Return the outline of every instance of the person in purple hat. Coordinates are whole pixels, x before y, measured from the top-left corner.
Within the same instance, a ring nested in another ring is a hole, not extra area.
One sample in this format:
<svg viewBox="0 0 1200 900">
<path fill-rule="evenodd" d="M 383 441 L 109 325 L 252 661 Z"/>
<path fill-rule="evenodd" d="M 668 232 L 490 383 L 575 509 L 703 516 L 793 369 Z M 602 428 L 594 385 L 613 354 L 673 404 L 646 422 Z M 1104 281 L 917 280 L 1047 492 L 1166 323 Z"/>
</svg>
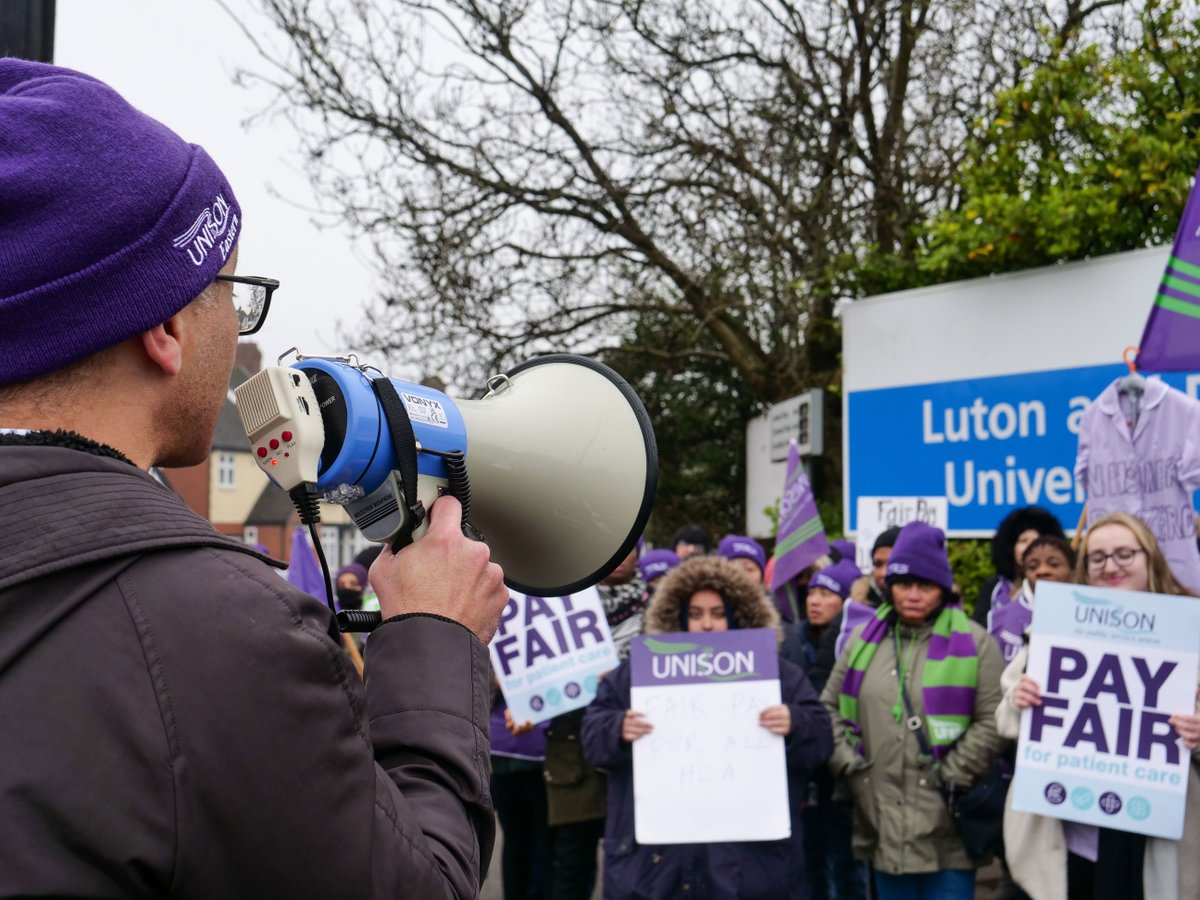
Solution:
<svg viewBox="0 0 1200 900">
<path fill-rule="evenodd" d="M 354 561 L 338 569 L 334 577 L 337 604 L 340 609 L 362 609 L 364 593 L 368 582 L 368 573 L 366 568 Z"/>
<path fill-rule="evenodd" d="M 833 539 L 830 543 L 831 555 L 836 563 L 845 560 L 853 562 L 856 560 L 856 543 L 846 538 Z"/>
<path fill-rule="evenodd" d="M 964 791 L 989 770 L 1004 746 L 994 723 L 1003 661 L 997 644 L 961 607 L 947 555 L 944 532 L 922 522 L 904 525 L 887 562 L 888 599 L 869 622 L 854 630 L 821 695 L 834 723 L 834 749 L 829 768 L 836 778 L 845 779 L 855 805 L 853 848 L 856 857 L 874 866 L 875 896 L 882 900 L 902 897 L 929 900 L 974 896 L 975 870 L 990 858 L 969 855 L 938 789 L 942 782 Z"/>
<path fill-rule="evenodd" d="M 680 559 L 673 551 L 666 549 L 656 549 L 645 552 L 638 561 L 638 570 L 647 587 L 652 591 L 655 582 L 673 568 L 680 564 Z"/>
<path fill-rule="evenodd" d="M 231 376 L 238 336 L 260 328 L 278 281 L 235 272 L 245 219 L 232 186 L 208 153 L 134 108 L 106 84 L 75 70 L 0 57 L 0 547 L 0 699 L 5 764 L 0 769 L 0 896 L 337 897 L 477 895 L 495 837 L 487 761 L 488 642 L 509 595 L 485 545 L 463 537 L 459 501 L 445 497 L 432 506 L 428 536 L 396 554 L 385 548 L 371 570 L 385 621 L 372 637 L 365 686 L 340 644 L 330 608 L 273 576 L 270 559 L 217 531 L 147 473 L 152 466 L 190 466 L 206 461 Z"/>
<path fill-rule="evenodd" d="M 835 800 L 833 779 L 825 767 L 815 772 L 808 786 L 809 802 L 803 813 L 808 900 L 827 900 L 833 896 L 841 900 L 860 900 L 866 896 L 866 868 L 853 858 L 850 839 L 854 809 L 844 800 Z M 842 618 L 842 610 L 852 586 L 861 574 L 852 559 L 844 559 L 816 572 L 809 581 L 806 599 L 806 620 L 799 624 L 800 663 L 818 693 L 823 690 L 836 659 L 834 649 Z"/>
<path fill-rule="evenodd" d="M 759 584 L 763 582 L 763 575 L 766 565 L 766 554 L 764 548 L 755 540 L 748 536 L 730 534 L 722 538 L 719 542 L 716 555 L 734 562 Z"/>
</svg>

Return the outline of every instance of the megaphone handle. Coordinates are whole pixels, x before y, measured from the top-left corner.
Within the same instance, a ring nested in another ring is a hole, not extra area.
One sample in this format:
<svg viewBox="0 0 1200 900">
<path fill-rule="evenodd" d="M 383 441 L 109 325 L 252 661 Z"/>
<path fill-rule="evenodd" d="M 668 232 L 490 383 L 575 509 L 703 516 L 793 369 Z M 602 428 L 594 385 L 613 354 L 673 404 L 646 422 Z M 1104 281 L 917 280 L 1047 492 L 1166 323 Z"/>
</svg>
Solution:
<svg viewBox="0 0 1200 900">
<path fill-rule="evenodd" d="M 424 508 L 417 499 L 417 460 L 416 439 L 408 413 L 393 384 L 387 377 L 383 376 L 371 380 L 371 386 L 379 401 L 391 436 L 405 501 L 412 515 L 406 516 L 405 525 L 396 537 L 392 546 L 393 552 L 397 552 L 412 541 L 412 531 L 424 521 L 425 513 Z"/>
<path fill-rule="evenodd" d="M 340 632 L 370 633 L 382 623 L 381 612 L 375 611 L 351 610 L 342 610 L 336 613 L 336 622 Z"/>
</svg>

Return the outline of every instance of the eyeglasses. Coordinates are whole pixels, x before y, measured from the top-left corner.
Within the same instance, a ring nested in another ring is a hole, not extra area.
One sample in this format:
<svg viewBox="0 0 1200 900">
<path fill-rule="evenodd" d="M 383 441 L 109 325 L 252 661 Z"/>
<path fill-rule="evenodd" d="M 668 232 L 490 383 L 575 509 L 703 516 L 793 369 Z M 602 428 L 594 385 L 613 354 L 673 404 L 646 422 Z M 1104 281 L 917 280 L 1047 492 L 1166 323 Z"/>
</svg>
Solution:
<svg viewBox="0 0 1200 900">
<path fill-rule="evenodd" d="M 1123 547 L 1108 553 L 1097 551 L 1089 553 L 1085 556 L 1087 567 L 1092 570 L 1102 570 L 1109 559 L 1113 559 L 1119 567 L 1124 568 L 1130 564 L 1137 554 L 1147 552 L 1142 548 L 1135 548 Z"/>
<path fill-rule="evenodd" d="M 243 336 L 256 333 L 264 323 L 273 293 L 279 286 L 278 280 L 255 276 L 217 275 L 214 280 L 233 283 L 233 300 L 239 326 L 239 334 Z"/>
</svg>

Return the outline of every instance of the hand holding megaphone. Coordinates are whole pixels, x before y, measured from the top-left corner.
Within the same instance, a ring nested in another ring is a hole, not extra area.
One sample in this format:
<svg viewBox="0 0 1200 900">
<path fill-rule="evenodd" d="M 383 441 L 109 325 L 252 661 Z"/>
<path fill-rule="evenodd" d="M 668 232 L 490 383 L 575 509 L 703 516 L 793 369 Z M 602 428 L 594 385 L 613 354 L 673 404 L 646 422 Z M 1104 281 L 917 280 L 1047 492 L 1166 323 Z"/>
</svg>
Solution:
<svg viewBox="0 0 1200 900">
<path fill-rule="evenodd" d="M 490 552 L 485 544 L 467 539 L 461 528 L 461 506 L 453 496 L 444 496 L 435 502 L 429 512 L 428 528 L 421 539 L 394 553 L 386 545 L 370 568 L 370 581 L 379 599 L 382 618 L 415 613 L 438 615 L 461 623 L 487 644 L 492 638 L 509 597 L 500 567 L 490 560 Z"/>
</svg>

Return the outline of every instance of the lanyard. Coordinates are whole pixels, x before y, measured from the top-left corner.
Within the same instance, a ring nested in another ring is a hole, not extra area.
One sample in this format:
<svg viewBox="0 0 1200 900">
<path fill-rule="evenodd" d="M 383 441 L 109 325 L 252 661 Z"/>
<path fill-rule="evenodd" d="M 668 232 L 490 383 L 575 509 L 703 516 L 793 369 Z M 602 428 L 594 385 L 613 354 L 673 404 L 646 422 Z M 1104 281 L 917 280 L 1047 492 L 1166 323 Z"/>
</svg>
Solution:
<svg viewBox="0 0 1200 900">
<path fill-rule="evenodd" d="M 900 723 L 904 717 L 904 709 L 902 703 L 903 693 L 907 675 L 914 663 L 918 639 L 915 635 L 910 640 L 908 662 L 905 662 L 901 649 L 898 632 L 899 628 L 898 624 L 893 627 L 893 634 L 897 663 L 898 678 L 897 701 L 893 707 L 892 712 L 896 722 Z"/>
</svg>

